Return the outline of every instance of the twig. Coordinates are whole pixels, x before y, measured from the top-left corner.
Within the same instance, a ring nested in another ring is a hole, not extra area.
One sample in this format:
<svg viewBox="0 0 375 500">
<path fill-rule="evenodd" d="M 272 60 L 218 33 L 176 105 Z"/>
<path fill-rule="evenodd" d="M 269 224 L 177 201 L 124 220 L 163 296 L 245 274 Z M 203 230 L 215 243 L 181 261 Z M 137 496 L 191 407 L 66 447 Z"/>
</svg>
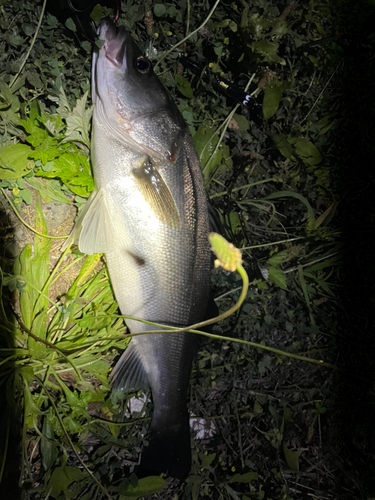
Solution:
<svg viewBox="0 0 375 500">
<path fill-rule="evenodd" d="M 336 255 L 338 255 L 342 253 L 339 251 L 337 251 L 332 253 L 327 256 L 321 257 L 323 258 L 316 259 L 308 263 L 293 267 L 284 271 L 284 273 L 288 273 L 293 272 L 299 269 L 300 268 L 304 268 L 316 263 L 326 260 Z"/>
<path fill-rule="evenodd" d="M 47 341 L 42 339 L 31 332 L 31 330 L 26 327 L 20 319 L 16 312 L 13 309 L 13 312 L 17 320 L 22 331 L 23 331 L 35 341 L 39 342 L 52 349 L 60 353 L 62 357 L 66 360 L 68 364 L 72 366 L 72 367 L 79 377 L 81 377 L 77 369 L 73 363 L 66 355 L 82 350 L 82 346 L 78 349 L 74 350 L 65 350 L 59 348 L 55 345 Z"/>
<path fill-rule="evenodd" d="M 55 345 L 45 340 L 44 340 L 32 333 L 30 329 L 26 327 L 22 321 L 21 320 L 18 314 L 13 310 L 13 314 L 14 314 L 16 318 L 21 330 L 23 331 L 34 340 L 43 344 L 48 347 L 58 351 L 62 354 L 63 354 L 62 350 L 61 350 Z"/>
<path fill-rule="evenodd" d="M 296 237 L 294 238 L 287 239 L 285 240 L 281 240 L 274 242 L 256 245 L 248 246 L 250 247 L 245 247 L 241 248 L 241 251 L 246 250 L 257 248 L 267 247 L 284 243 L 287 243 L 298 240 L 305 239 L 305 237 Z"/>
<path fill-rule="evenodd" d="M 238 412 L 237 403 L 235 409 L 238 428 L 238 443 L 240 455 L 241 462 L 242 468 L 243 470 L 245 467 L 244 457 L 243 453 L 242 442 L 241 425 L 239 416 Z"/>
<path fill-rule="evenodd" d="M 44 0 L 38 24 L 33 38 L 27 53 L 23 61 L 19 70 L 15 76 L 13 78 L 9 86 L 11 88 L 12 88 L 22 71 L 28 59 L 32 49 L 34 45 L 41 26 L 42 21 L 47 1 L 48 0 Z"/>
<path fill-rule="evenodd" d="M 255 186 L 261 184 L 263 184 L 269 182 L 278 182 L 279 180 L 278 178 L 274 177 L 271 178 L 262 180 L 249 184 L 243 185 L 239 187 L 234 188 L 230 190 L 230 193 L 238 191 Z M 211 199 L 229 194 L 229 192 L 228 191 L 224 191 L 219 193 L 215 193 L 214 195 L 210 196 L 210 200 Z"/>
<path fill-rule="evenodd" d="M 190 13 L 191 9 L 190 0 L 187 0 L 187 11 L 186 28 L 186 36 L 190 35 L 189 34 L 190 22 Z"/>
<path fill-rule="evenodd" d="M 217 7 L 220 2 L 220 0 L 216 0 L 216 1 L 204 22 L 195 30 L 186 36 L 180 41 L 176 44 L 170 49 L 162 56 L 160 58 L 157 62 L 154 67 L 154 71 L 155 70 L 162 60 L 166 58 L 169 54 L 170 53 L 182 44 L 192 36 L 200 31 L 207 23 L 213 14 Z"/>
<path fill-rule="evenodd" d="M 342 64 L 343 60 L 343 58 L 338 64 L 332 73 L 330 77 L 319 94 L 312 106 L 306 115 L 301 121 L 298 125 L 300 127 L 302 123 L 306 120 L 313 110 L 318 102 L 325 91 L 327 87 L 337 71 L 340 65 Z"/>
</svg>

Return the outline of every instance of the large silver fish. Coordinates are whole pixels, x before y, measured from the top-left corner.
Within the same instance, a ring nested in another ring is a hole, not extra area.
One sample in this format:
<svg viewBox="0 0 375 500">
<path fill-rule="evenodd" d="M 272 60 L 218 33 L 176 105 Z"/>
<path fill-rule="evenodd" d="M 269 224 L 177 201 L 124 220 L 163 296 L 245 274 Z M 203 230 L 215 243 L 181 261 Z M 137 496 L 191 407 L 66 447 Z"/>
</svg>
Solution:
<svg viewBox="0 0 375 500">
<path fill-rule="evenodd" d="M 105 45 L 94 55 L 92 71 L 92 94 L 94 103 L 92 149 L 92 159 L 96 188 L 85 209 L 79 240 L 79 249 L 88 254 L 104 252 L 113 288 L 122 314 L 164 324 L 182 327 L 206 319 L 210 292 L 210 253 L 208 237 L 209 227 L 207 204 L 199 163 L 191 135 L 175 104 L 153 71 L 152 64 L 138 49 L 130 34 L 110 21 L 103 20 L 97 33 Z M 154 409 L 149 435 L 149 446 L 144 448 L 141 460 L 142 475 L 165 472 L 174 477 L 184 478 L 190 470 L 191 460 L 189 421 L 186 403 L 189 380 L 197 339 L 192 333 L 177 334 L 154 334 L 135 336 L 114 369 L 112 378 L 114 387 L 121 389 L 151 387 Z M 125 320 L 132 334 L 142 332 L 154 327 L 132 320 Z"/>
</svg>

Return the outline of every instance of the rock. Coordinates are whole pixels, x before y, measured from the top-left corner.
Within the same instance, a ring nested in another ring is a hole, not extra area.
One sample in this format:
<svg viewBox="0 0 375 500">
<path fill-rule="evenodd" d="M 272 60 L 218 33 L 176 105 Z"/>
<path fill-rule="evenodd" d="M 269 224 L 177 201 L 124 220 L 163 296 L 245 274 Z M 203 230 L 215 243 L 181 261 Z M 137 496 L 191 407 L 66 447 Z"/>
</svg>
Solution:
<svg viewBox="0 0 375 500">
<path fill-rule="evenodd" d="M 70 212 L 71 206 L 66 204 L 58 204 L 55 202 L 50 202 L 42 204 L 42 208 L 44 216 L 46 221 L 47 227 L 49 230 L 58 226 L 62 224 L 70 218 L 71 216 Z"/>
</svg>

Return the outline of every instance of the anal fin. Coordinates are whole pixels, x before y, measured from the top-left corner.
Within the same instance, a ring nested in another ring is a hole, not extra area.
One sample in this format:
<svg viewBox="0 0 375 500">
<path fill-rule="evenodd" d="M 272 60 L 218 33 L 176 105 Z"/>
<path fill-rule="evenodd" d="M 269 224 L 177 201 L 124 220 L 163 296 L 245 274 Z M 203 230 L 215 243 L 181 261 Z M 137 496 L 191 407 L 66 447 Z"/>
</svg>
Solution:
<svg viewBox="0 0 375 500">
<path fill-rule="evenodd" d="M 127 391 L 131 389 L 139 390 L 140 389 L 149 389 L 149 383 L 147 375 L 143 367 L 142 363 L 135 345 L 131 342 L 128 346 L 115 366 L 111 374 L 112 385 L 114 390 Z"/>
</svg>

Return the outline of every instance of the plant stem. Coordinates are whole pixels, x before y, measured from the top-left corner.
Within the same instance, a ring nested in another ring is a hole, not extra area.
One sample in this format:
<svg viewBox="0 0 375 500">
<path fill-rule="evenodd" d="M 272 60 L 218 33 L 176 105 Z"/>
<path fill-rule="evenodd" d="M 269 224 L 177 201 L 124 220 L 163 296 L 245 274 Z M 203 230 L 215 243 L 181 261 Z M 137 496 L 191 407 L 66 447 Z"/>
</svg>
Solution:
<svg viewBox="0 0 375 500">
<path fill-rule="evenodd" d="M 32 49 L 34 45 L 41 26 L 42 21 L 47 1 L 48 0 L 44 0 L 38 24 L 36 30 L 29 48 L 25 57 L 18 72 L 17 73 L 13 78 L 9 86 L 11 88 L 12 88 L 22 71 L 28 59 Z"/>
<path fill-rule="evenodd" d="M 157 62 L 154 67 L 154 71 L 155 70 L 162 60 L 163 60 L 174 50 L 196 33 L 198 33 L 207 23 L 213 14 L 217 7 L 220 2 L 220 0 L 216 0 L 215 4 L 214 5 L 203 23 L 195 30 L 186 36 L 176 44 L 163 55 Z"/>
<path fill-rule="evenodd" d="M 21 216 L 13 203 L 10 199 L 5 192 L 3 188 L 1 188 L 1 190 L 3 194 L 12 208 L 15 213 L 15 214 L 22 224 L 23 224 L 30 230 L 34 233 L 42 237 L 50 239 L 65 239 L 69 237 L 67 236 L 51 236 L 39 232 L 34 228 L 28 224 L 26 222 Z"/>
<path fill-rule="evenodd" d="M 90 476 L 103 492 L 109 500 L 113 500 L 113 499 L 104 486 L 102 486 L 98 480 L 91 471 L 86 465 L 83 461 L 80 456 L 77 452 L 71 439 L 62 421 L 55 404 L 54 401 L 42 380 L 38 377 L 34 377 L 44 389 L 50 402 L 54 409 L 55 413 L 60 425 L 64 432 L 65 436 L 77 458 L 83 467 Z"/>
</svg>

